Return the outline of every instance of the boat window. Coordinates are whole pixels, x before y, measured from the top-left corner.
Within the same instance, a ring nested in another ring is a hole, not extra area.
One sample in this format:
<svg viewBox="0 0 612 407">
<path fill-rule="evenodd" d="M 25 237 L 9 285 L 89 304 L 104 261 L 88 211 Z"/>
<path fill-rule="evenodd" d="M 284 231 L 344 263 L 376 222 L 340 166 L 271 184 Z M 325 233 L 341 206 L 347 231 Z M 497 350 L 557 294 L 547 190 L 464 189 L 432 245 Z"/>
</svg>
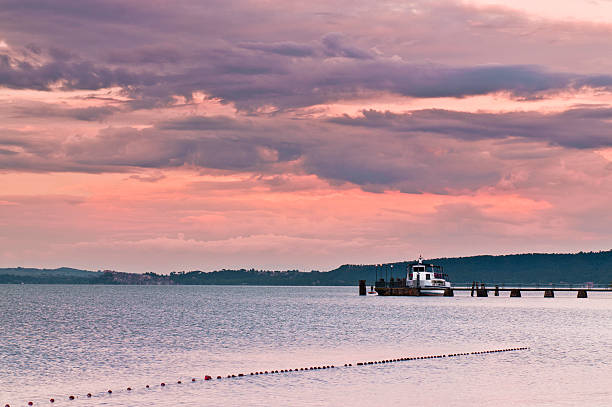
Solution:
<svg viewBox="0 0 612 407">
<path fill-rule="evenodd" d="M 431 274 L 426 274 L 426 280 L 430 280 L 431 278 Z"/>
</svg>

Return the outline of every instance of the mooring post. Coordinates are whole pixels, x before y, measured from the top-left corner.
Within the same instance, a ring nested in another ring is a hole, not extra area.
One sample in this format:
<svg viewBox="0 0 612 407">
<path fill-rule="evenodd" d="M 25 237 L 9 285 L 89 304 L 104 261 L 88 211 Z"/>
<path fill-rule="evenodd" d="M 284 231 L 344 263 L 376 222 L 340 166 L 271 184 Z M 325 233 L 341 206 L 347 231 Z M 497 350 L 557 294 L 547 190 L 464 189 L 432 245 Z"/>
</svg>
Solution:
<svg viewBox="0 0 612 407">
<path fill-rule="evenodd" d="M 589 297 L 587 295 L 587 291 L 583 289 L 584 290 L 578 290 L 577 297 L 578 298 L 585 298 Z"/>
<path fill-rule="evenodd" d="M 521 293 L 519 289 L 511 289 L 510 296 L 511 297 L 521 297 Z"/>
<path fill-rule="evenodd" d="M 488 297 L 488 291 L 486 288 L 485 283 L 481 283 L 481 285 L 479 289 L 477 286 L 477 297 Z"/>
<path fill-rule="evenodd" d="M 554 298 L 554 290 L 550 289 L 546 289 L 544 293 L 544 298 Z"/>
<path fill-rule="evenodd" d="M 444 291 L 443 296 L 446 297 L 454 297 L 454 292 L 452 288 L 445 288 Z"/>
<path fill-rule="evenodd" d="M 366 280 L 359 280 L 359 295 L 366 295 Z"/>
<path fill-rule="evenodd" d="M 476 283 L 477 282 L 473 281 L 471 289 L 471 295 L 473 298 L 474 294 L 474 291 Z"/>
<path fill-rule="evenodd" d="M 499 296 L 499 285 L 495 285 L 495 291 L 494 295 L 497 296 Z"/>
</svg>

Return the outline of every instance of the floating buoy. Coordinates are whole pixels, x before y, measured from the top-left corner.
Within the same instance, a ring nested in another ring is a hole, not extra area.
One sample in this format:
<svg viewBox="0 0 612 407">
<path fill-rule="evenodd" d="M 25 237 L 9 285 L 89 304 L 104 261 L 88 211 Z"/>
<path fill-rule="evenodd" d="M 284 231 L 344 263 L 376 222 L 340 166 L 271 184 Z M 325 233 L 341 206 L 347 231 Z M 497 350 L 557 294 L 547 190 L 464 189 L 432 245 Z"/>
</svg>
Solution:
<svg viewBox="0 0 612 407">
<path fill-rule="evenodd" d="M 357 362 L 356 365 L 360 366 L 405 361 L 431 359 L 438 358 L 455 357 L 467 355 L 482 355 L 503 352 L 524 350 L 531 349 L 530 347 L 519 347 L 517 348 L 493 349 L 494 350 L 477 351 L 461 353 L 407 357 L 379 360 L 381 361 Z M 281 369 L 280 373 L 296 372 L 300 371 L 317 370 L 335 368 L 335 365 L 327 365 L 323 366 L 315 366 L 290 369 Z M 245 374 L 243 373 L 227 375 L 228 378 L 244 377 L 246 375 L 255 375 L 279 373 L 279 370 L 253 372 Z M 206 375 L 202 380 L 211 380 L 212 376 Z M 352 367 L 352 363 L 345 363 L 343 367 Z M 75 400 L 75 395 L 70 395 L 68 400 Z M 55 402 L 55 398 L 49 398 L 50 404 Z M 26 405 L 31 406 L 35 404 L 30 400 Z M 87 393 L 87 399 L 92 397 L 92 393 Z M 159 386 L 164 387 L 167 386 L 163 381 Z M 132 387 L 126 387 L 127 391 L 132 391 Z M 107 393 L 112 395 L 112 390 L 108 389 Z M 182 384 L 182 381 L 178 379 L 177 384 Z M 196 382 L 197 378 L 192 378 L 191 381 Z M 217 379 L 222 379 L 222 376 L 217 376 Z M 148 389 L 151 387 L 147 384 L 145 387 Z M 10 404 L 5 404 L 5 407 L 10 407 Z"/>
</svg>

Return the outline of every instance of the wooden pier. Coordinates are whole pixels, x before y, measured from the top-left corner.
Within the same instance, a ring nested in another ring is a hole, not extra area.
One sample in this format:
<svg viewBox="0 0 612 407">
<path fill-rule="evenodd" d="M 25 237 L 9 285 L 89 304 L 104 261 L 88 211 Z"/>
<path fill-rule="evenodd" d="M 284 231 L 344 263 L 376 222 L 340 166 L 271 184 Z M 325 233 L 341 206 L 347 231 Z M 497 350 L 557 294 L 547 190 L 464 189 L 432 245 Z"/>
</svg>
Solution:
<svg viewBox="0 0 612 407">
<path fill-rule="evenodd" d="M 547 286 L 513 286 L 507 287 L 498 285 L 488 286 L 483 283 L 478 283 L 475 282 L 470 286 L 436 287 L 427 286 L 426 290 L 429 291 L 435 290 L 440 292 L 439 296 L 452 297 L 455 291 L 469 291 L 471 296 L 482 297 L 488 297 L 490 292 L 494 296 L 499 296 L 501 292 L 510 292 L 509 297 L 522 297 L 521 292 L 542 292 L 544 298 L 555 298 L 555 292 L 577 292 L 577 298 L 588 298 L 588 292 L 603 292 L 612 293 L 612 287 L 593 287 L 587 286 L 569 287 L 549 285 Z M 380 296 L 422 296 L 421 288 L 404 286 L 401 281 L 379 281 L 371 288 Z M 366 295 L 366 280 L 359 280 L 360 291 L 360 295 Z"/>
</svg>

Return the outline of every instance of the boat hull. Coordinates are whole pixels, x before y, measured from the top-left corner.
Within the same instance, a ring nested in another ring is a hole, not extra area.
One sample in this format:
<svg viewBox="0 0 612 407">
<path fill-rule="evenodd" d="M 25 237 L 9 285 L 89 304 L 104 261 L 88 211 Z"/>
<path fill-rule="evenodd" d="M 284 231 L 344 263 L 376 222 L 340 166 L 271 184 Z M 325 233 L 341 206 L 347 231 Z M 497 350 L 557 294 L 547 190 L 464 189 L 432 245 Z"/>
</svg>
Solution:
<svg viewBox="0 0 612 407">
<path fill-rule="evenodd" d="M 444 290 L 438 290 L 440 289 L 435 290 L 424 288 L 423 287 L 420 291 L 420 295 L 423 296 L 443 296 L 444 292 Z"/>
<path fill-rule="evenodd" d="M 445 291 L 441 289 L 433 289 L 410 287 L 396 287 L 392 288 L 388 287 L 376 287 L 375 289 L 379 296 L 443 296 Z M 449 287 L 442 287 L 445 288 L 451 288 Z"/>
</svg>

